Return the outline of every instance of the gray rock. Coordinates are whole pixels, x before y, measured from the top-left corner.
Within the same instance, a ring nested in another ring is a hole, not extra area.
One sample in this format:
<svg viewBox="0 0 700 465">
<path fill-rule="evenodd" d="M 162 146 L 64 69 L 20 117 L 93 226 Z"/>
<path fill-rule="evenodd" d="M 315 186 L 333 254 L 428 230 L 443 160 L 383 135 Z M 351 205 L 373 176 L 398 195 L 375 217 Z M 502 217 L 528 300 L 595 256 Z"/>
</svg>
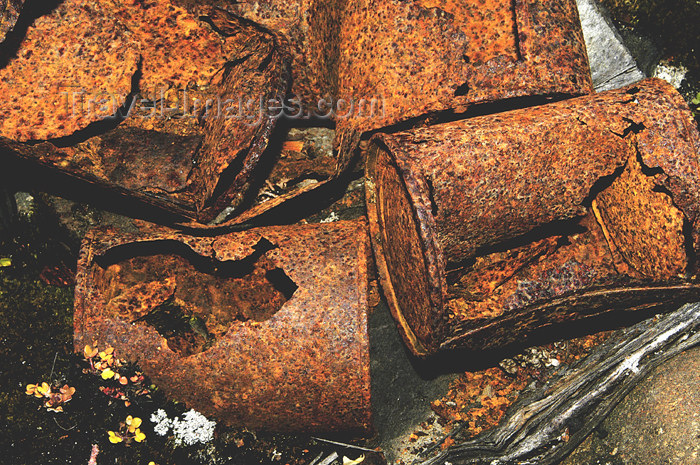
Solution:
<svg viewBox="0 0 700 465">
<path fill-rule="evenodd" d="M 660 465 L 664 464 L 683 465 L 700 465 L 700 346 L 682 353 L 656 369 L 636 387 L 630 393 L 613 411 L 597 430 L 589 436 L 561 465 Z"/>
<path fill-rule="evenodd" d="M 613 24 L 606 10 L 595 0 L 577 0 L 578 8 L 590 65 L 593 82 L 596 91 L 602 91 L 617 88 L 639 81 L 646 76 L 639 68 L 619 33 Z"/>
</svg>

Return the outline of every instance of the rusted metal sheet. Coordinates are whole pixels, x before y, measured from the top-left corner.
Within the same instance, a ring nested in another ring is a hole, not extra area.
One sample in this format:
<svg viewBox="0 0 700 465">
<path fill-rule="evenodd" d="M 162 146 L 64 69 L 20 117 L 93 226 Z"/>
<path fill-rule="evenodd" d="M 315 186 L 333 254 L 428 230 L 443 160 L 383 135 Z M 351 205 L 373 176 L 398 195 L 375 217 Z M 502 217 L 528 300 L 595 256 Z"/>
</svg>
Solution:
<svg viewBox="0 0 700 465">
<path fill-rule="evenodd" d="M 9 31 L 13 29 L 18 19 L 25 0 L 0 0 L 0 44 L 4 41 Z"/>
<path fill-rule="evenodd" d="M 416 125 L 441 112 L 463 112 L 469 105 L 516 97 L 539 95 L 581 95 L 592 91 L 590 73 L 575 0 L 486 0 L 478 3 L 447 0 L 352 0 L 347 2 L 266 0 L 236 2 L 227 8 L 279 34 L 293 55 L 294 91 L 305 104 L 305 114 L 319 114 L 318 101 L 323 98 L 335 109 L 327 115 L 336 120 L 341 168 L 346 165 L 358 142 L 361 133 L 401 123 Z"/>
<path fill-rule="evenodd" d="M 209 221 L 226 205 L 240 203 L 249 190 L 252 174 L 274 128 L 276 117 L 263 109 L 263 102 L 287 93 L 289 61 L 273 35 L 220 10 L 216 16 L 197 16 L 177 2 L 162 0 L 139 2 L 66 0 L 50 14 L 37 19 L 28 30 L 16 55 L 0 72 L 0 148 L 22 158 L 44 164 L 84 180 L 136 198 L 187 218 Z"/>
<path fill-rule="evenodd" d="M 157 227 L 130 234 L 109 230 L 95 230 L 84 238 L 78 268 L 75 304 L 75 351 L 81 351 L 86 344 L 99 347 L 112 346 L 120 357 L 139 364 L 146 374 L 171 397 L 231 425 L 278 431 L 342 431 L 367 432 L 371 427 L 368 335 L 367 330 L 369 240 L 365 220 L 312 225 L 261 228 L 213 237 L 193 237 Z"/>
<path fill-rule="evenodd" d="M 385 293 L 409 345 L 418 354 L 429 354 L 441 348 L 462 347 L 478 348 L 497 346 L 525 338 L 533 330 L 559 322 L 589 317 L 612 310 L 674 306 L 700 297 L 700 289 L 696 283 L 696 258 L 700 245 L 700 135 L 686 104 L 673 88 L 661 80 L 650 79 L 622 89 L 545 105 L 389 135 L 376 134 L 368 150 L 367 195 L 371 234 Z"/>
</svg>

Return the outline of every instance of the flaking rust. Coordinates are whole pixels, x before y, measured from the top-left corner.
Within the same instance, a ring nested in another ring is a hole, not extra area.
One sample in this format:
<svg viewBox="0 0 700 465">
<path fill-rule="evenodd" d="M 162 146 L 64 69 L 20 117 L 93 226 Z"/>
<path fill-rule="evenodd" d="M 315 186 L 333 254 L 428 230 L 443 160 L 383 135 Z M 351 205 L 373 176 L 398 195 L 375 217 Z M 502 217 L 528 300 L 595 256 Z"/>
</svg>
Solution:
<svg viewBox="0 0 700 465">
<path fill-rule="evenodd" d="M 277 121 L 260 103 L 287 93 L 289 60 L 273 35 L 224 12 L 199 16 L 171 0 L 150 0 L 143 2 L 66 0 L 48 15 L 41 16 L 30 26 L 15 55 L 0 72 L 0 148 L 14 156 L 43 164 L 78 178 L 188 218 L 208 222 L 227 205 L 240 203 L 249 190 L 253 172 Z"/>
<path fill-rule="evenodd" d="M 526 338 L 532 331 L 561 322 L 597 316 L 609 311 L 648 308 L 667 309 L 700 297 L 696 259 L 700 246 L 700 139 L 694 120 L 681 96 L 665 82 L 651 78 L 626 88 L 545 105 L 389 135 L 375 134 L 368 149 L 367 196 L 371 235 L 385 294 L 407 342 L 415 353 L 425 355 L 443 348 L 465 347 L 474 349 L 498 346 Z"/>
<path fill-rule="evenodd" d="M 81 351 L 86 344 L 100 347 L 113 346 L 117 355 L 138 364 L 168 396 L 230 425 L 277 431 L 344 432 L 364 433 L 371 429 L 367 311 L 369 239 L 365 220 L 327 224 L 260 228 L 216 237 L 192 237 L 161 228 L 130 235 L 106 229 L 92 231 L 84 240 L 79 261 L 75 306 L 75 351 Z"/>
<path fill-rule="evenodd" d="M 306 113 L 318 113 L 319 98 L 336 108 L 326 116 L 336 119 L 341 169 L 346 165 L 359 141 L 361 133 L 402 123 L 418 124 L 439 112 L 463 112 L 469 105 L 523 96 L 564 95 L 581 95 L 592 91 L 590 73 L 575 0 L 486 0 L 478 3 L 447 0 L 353 0 L 346 2 L 294 0 L 269 0 L 260 2 L 237 1 L 228 8 L 278 34 L 293 55 L 294 92 L 303 101 Z"/>
</svg>

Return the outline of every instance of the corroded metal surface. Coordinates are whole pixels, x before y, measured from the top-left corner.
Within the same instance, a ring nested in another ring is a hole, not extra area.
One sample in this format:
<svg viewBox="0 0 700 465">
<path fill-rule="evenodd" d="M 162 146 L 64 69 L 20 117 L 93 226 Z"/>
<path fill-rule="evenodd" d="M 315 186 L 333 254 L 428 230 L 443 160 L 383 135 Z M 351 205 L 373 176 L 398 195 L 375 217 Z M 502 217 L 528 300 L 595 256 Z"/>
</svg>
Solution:
<svg viewBox="0 0 700 465">
<path fill-rule="evenodd" d="M 12 30 L 16 23 L 23 6 L 26 0 L 0 0 L 0 44 L 4 41 L 8 32 Z"/>
<path fill-rule="evenodd" d="M 75 299 L 75 351 L 81 351 L 85 344 L 101 347 L 112 345 L 118 355 L 139 365 L 168 396 L 231 425 L 279 431 L 344 431 L 367 432 L 370 428 L 369 350 L 366 324 L 367 310 L 369 241 L 364 220 L 315 225 L 262 228 L 215 237 L 191 237 L 163 229 L 149 229 L 137 234 L 119 233 L 113 230 L 96 230 L 85 238 L 80 256 Z"/>
<path fill-rule="evenodd" d="M 664 81 L 651 79 L 626 88 L 566 101 L 389 135 L 375 135 L 369 150 L 367 193 L 372 238 L 386 295 L 407 341 L 416 353 L 426 354 L 441 348 L 464 346 L 476 348 L 501 345 L 524 337 L 533 330 L 561 321 L 583 318 L 611 310 L 671 306 L 700 296 L 695 280 L 700 226 L 700 138 L 692 116 L 680 95 Z"/>
<path fill-rule="evenodd" d="M 251 176 L 277 120 L 262 108 L 262 101 L 287 93 L 289 62 L 274 36 L 223 11 L 199 16 L 169 0 L 139 2 L 67 0 L 49 15 L 42 16 L 30 27 L 16 55 L 0 72 L 0 92 L 5 97 L 0 105 L 0 147 L 14 155 L 48 165 L 82 179 L 137 198 L 183 216 L 207 222 L 226 205 L 239 202 L 250 186 Z"/>
<path fill-rule="evenodd" d="M 475 3 L 446 0 L 355 0 L 344 2 L 298 0 L 292 1 L 267 0 L 237 2 L 227 8 L 279 34 L 293 55 L 294 91 L 310 107 L 314 108 L 320 98 L 344 99 L 346 104 L 338 107 L 335 116 L 343 167 L 357 144 L 360 133 L 404 122 L 416 124 L 436 113 L 444 111 L 459 112 L 474 104 L 521 96 L 544 95 L 578 95 L 590 92 L 592 87 L 584 43 L 575 0 L 491 0 Z"/>
</svg>

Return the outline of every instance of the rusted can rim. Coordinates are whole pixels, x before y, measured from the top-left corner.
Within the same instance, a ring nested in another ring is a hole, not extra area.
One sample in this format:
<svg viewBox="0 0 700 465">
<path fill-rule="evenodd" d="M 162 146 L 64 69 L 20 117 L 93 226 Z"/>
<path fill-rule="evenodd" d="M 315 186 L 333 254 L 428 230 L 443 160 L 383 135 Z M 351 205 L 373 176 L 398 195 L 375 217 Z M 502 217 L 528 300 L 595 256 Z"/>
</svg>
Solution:
<svg viewBox="0 0 700 465">
<path fill-rule="evenodd" d="M 375 251 L 375 261 L 379 274 L 380 280 L 390 311 L 398 323 L 400 332 L 405 342 L 417 356 L 426 356 L 434 352 L 437 347 L 428 342 L 430 334 L 417 335 L 405 317 L 397 295 L 397 281 L 403 278 L 390 273 L 387 261 L 387 249 L 383 246 L 390 238 L 385 234 L 388 230 L 385 226 L 381 206 L 378 201 L 379 194 L 376 179 L 379 150 L 391 157 L 404 195 L 411 207 L 411 226 L 402 232 L 411 234 L 416 242 L 420 244 L 422 259 L 415 262 L 413 266 L 419 269 L 418 273 L 426 275 L 428 288 L 424 300 L 430 304 L 427 313 L 431 314 L 434 321 L 441 321 L 444 305 L 444 290 L 446 286 L 443 258 L 440 247 L 434 239 L 435 219 L 433 214 L 429 194 L 430 190 L 424 178 L 415 175 L 396 153 L 404 153 L 401 147 L 389 136 L 379 133 L 372 137 L 373 150 L 368 151 L 366 165 L 366 200 L 371 242 Z"/>
</svg>

